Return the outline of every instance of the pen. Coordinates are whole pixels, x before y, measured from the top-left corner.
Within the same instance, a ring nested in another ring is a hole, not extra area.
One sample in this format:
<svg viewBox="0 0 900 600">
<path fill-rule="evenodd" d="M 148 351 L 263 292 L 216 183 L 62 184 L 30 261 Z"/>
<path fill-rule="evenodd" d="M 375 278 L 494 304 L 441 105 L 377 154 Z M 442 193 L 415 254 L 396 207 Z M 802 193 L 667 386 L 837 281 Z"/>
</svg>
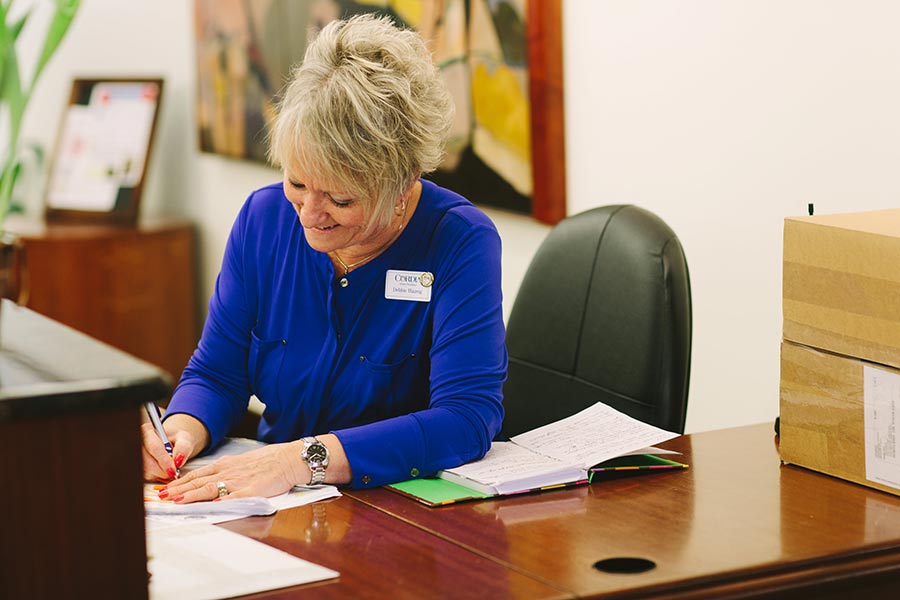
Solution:
<svg viewBox="0 0 900 600">
<path fill-rule="evenodd" d="M 145 408 L 149 418 L 153 426 L 163 443 L 166 450 L 171 457 L 173 454 L 173 447 L 163 427 L 158 407 L 156 403 L 152 401 L 147 401 L 145 404 Z M 180 477 L 180 469 L 176 468 L 176 478 Z"/>
</svg>

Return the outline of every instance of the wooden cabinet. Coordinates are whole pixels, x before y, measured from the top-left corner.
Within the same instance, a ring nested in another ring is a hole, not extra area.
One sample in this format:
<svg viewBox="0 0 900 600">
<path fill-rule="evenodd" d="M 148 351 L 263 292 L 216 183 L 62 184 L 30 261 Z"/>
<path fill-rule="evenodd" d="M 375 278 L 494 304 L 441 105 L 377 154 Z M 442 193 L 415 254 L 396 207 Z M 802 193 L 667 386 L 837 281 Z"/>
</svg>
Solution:
<svg viewBox="0 0 900 600">
<path fill-rule="evenodd" d="M 10 219 L 4 226 L 22 237 L 25 244 L 30 282 L 29 308 L 160 367 L 177 380 L 195 347 L 199 335 L 195 279 L 195 238 L 192 224 L 170 219 L 146 220 L 135 226 L 50 224 Z"/>
</svg>

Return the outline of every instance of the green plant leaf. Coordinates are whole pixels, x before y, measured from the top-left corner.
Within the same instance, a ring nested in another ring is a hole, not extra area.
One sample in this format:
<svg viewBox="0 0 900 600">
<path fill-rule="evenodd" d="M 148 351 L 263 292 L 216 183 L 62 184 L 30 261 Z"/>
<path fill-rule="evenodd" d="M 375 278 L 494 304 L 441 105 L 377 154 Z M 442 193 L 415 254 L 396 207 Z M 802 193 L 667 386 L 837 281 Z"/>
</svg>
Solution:
<svg viewBox="0 0 900 600">
<path fill-rule="evenodd" d="M 48 28 L 43 48 L 39 56 L 35 69 L 30 88 L 33 89 L 34 85 L 43 69 L 64 37 L 77 11 L 80 4 L 80 0 L 56 0 L 56 9 L 54 15 Z"/>
<path fill-rule="evenodd" d="M 2 223 L 8 213 L 14 182 L 14 165 L 15 161 L 7 159 L 3 170 L 0 174 L 0 223 Z"/>
<path fill-rule="evenodd" d="M 7 7 L 5 3 L 0 3 L 0 67 L 2 67 L 2 71 L 0 71 L 0 86 L 2 86 L 2 82 L 6 75 L 7 70 L 7 66 L 9 62 L 9 51 L 13 46 L 13 42 L 9 27 L 6 22 L 7 14 Z M 5 95 L 0 95 L 0 98 L 5 98 Z"/>
<path fill-rule="evenodd" d="M 44 43 L 35 65 L 31 80 L 26 87 L 22 85 L 19 63 L 15 45 L 16 40 L 29 20 L 31 9 L 26 10 L 25 14 L 12 22 L 6 23 L 14 0 L 0 0 L 0 70 L 0 103 L 5 104 L 8 111 L 7 151 L 0 166 L 0 224 L 11 209 L 10 204 L 16 179 L 21 169 L 18 141 L 23 114 L 29 98 L 41 73 L 63 39 L 80 5 L 80 0 L 55 0 L 56 8 L 45 34 Z"/>
<path fill-rule="evenodd" d="M 26 99 L 23 94 L 20 79 L 17 54 L 15 48 L 15 38 L 6 23 L 8 6 L 4 5 L 0 7 L 0 60 L 2 60 L 3 69 L 0 73 L 0 97 L 7 105 L 9 112 L 9 124 L 11 140 L 9 151 L 12 153 Z"/>
<path fill-rule="evenodd" d="M 3 62 L 3 70 L 0 74 L 0 96 L 7 105 L 10 112 L 10 132 L 17 131 L 24 107 L 25 99 L 20 80 L 17 55 L 13 41 L 8 34 L 8 30 L 4 26 L 0 31 L 0 56 Z"/>
<path fill-rule="evenodd" d="M 17 40 L 19 35 L 24 27 L 27 20 L 31 13 L 30 8 L 18 21 L 13 23 L 8 27 L 9 33 L 13 41 Z"/>
</svg>

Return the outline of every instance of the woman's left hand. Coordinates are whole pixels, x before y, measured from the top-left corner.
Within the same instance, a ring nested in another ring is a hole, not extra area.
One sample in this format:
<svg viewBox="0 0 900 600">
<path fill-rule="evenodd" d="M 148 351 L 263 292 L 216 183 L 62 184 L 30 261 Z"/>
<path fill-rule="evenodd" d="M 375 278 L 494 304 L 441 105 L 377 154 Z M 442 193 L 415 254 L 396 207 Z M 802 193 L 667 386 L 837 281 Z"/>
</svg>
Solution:
<svg viewBox="0 0 900 600">
<path fill-rule="evenodd" d="M 256 496 L 271 497 L 287 492 L 295 485 L 309 480 L 309 470 L 301 459 L 302 441 L 270 445 L 238 455 L 221 457 L 212 464 L 194 470 L 171 482 L 159 493 L 160 498 L 182 503 L 214 500 L 220 497 L 218 482 L 225 484 L 227 494 L 221 498 L 236 498 Z"/>
</svg>

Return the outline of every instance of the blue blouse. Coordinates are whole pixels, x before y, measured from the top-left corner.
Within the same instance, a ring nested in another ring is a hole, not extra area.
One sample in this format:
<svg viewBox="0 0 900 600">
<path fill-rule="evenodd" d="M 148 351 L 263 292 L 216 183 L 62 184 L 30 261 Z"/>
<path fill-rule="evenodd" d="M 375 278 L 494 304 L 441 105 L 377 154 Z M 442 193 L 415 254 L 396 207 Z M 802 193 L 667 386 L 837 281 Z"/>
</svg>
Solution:
<svg viewBox="0 0 900 600">
<path fill-rule="evenodd" d="M 340 439 L 353 471 L 352 487 L 370 487 L 426 475 L 482 457 L 499 431 L 503 417 L 502 390 L 507 364 L 501 302 L 500 239 L 490 219 L 462 197 L 423 179 L 420 202 L 402 234 L 383 254 L 339 279 L 328 256 L 307 246 L 303 228 L 278 183 L 253 192 L 242 208 L 231 231 L 201 339 L 173 395 L 167 414 L 188 413 L 207 426 L 214 446 L 241 420 L 254 393 L 265 406 L 258 437 L 270 443 L 296 440 L 304 436 L 332 432 Z M 386 298 L 387 270 L 433 274 L 430 302 Z"/>
</svg>

